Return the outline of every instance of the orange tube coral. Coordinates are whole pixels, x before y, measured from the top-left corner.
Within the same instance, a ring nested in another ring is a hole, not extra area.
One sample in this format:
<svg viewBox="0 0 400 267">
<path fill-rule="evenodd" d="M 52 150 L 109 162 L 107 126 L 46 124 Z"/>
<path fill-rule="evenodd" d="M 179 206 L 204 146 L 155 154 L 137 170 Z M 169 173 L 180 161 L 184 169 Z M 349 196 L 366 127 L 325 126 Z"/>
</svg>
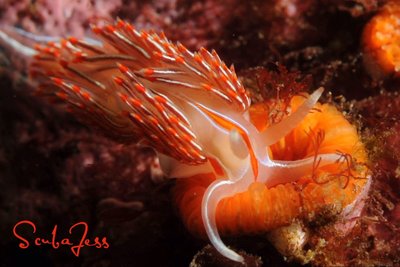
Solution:
<svg viewBox="0 0 400 267">
<path fill-rule="evenodd" d="M 292 131 L 278 142 L 270 147 L 271 158 L 275 160 L 298 160 L 322 153 L 340 153 L 344 156 L 335 163 L 317 169 L 295 182 L 280 184 L 270 187 L 260 182 L 253 182 L 246 191 L 221 200 L 217 208 L 216 219 L 219 231 L 226 235 L 232 235 L 260 233 L 290 224 L 295 218 L 304 218 L 324 208 L 329 207 L 339 212 L 353 201 L 361 191 L 366 181 L 367 169 L 364 164 L 366 160 L 366 154 L 355 129 L 333 105 L 318 103 L 315 107 L 315 111 L 307 115 L 303 121 Z M 205 233 L 201 217 L 201 203 L 205 190 L 215 179 L 212 173 L 208 175 L 198 175 L 190 178 L 177 180 L 173 193 L 180 213 L 186 226 L 193 234 L 205 237 Z M 251 106 L 250 111 L 250 119 L 260 131 L 268 126 L 266 113 L 268 109 L 265 102 Z M 294 111 L 304 101 L 304 97 L 296 96 L 291 99 L 290 107 Z M 260 173 L 261 178 L 264 173 Z"/>
<path fill-rule="evenodd" d="M 379 13 L 373 17 L 369 23 L 365 26 L 362 38 L 364 65 L 367 70 L 373 78 L 378 79 L 385 77 L 392 74 L 398 76 L 400 68 L 400 48 L 399 44 L 400 40 L 400 3 L 393 1 L 385 5 Z"/>
</svg>

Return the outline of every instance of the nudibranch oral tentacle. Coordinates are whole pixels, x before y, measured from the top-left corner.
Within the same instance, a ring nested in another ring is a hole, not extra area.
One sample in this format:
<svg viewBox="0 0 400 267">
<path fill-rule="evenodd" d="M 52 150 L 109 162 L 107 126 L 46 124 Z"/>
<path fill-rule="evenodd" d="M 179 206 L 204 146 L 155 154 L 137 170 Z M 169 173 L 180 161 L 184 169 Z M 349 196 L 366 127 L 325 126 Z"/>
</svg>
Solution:
<svg viewBox="0 0 400 267">
<path fill-rule="evenodd" d="M 213 182 L 207 189 L 204 194 L 201 205 L 201 210 L 202 218 L 207 235 L 210 241 L 217 250 L 219 252 L 226 257 L 234 261 L 243 262 L 243 257 L 227 247 L 223 242 L 219 234 L 218 229 L 216 222 L 216 213 L 218 205 L 222 199 L 235 194 L 241 192 L 250 185 L 252 181 L 252 177 L 251 172 L 246 172 L 245 176 L 236 181 L 226 180 L 220 179 Z"/>
<path fill-rule="evenodd" d="M 94 26 L 92 31 L 99 37 L 99 43 L 89 43 L 72 37 L 60 41 L 37 46 L 30 70 L 31 79 L 38 87 L 39 93 L 52 99 L 57 99 L 80 118 L 101 129 L 106 133 L 126 142 L 140 141 L 140 144 L 153 147 L 159 154 L 161 166 L 166 174 L 177 179 L 175 197 L 182 215 L 194 218 L 195 222 L 184 220 L 189 229 L 194 224 L 194 231 L 208 236 L 211 242 L 221 254 L 235 261 L 243 261 L 242 257 L 225 245 L 220 238 L 220 232 L 236 232 L 237 224 L 232 218 L 242 218 L 239 223 L 241 230 L 248 218 L 236 210 L 228 210 L 227 221 L 221 220 L 220 209 L 228 202 L 237 197 L 242 198 L 259 210 L 254 214 L 247 212 L 256 227 L 250 232 L 261 232 L 287 224 L 300 214 L 299 199 L 294 186 L 305 186 L 301 190 L 304 205 L 309 205 L 303 210 L 314 211 L 318 206 L 311 199 L 320 197 L 314 193 L 326 190 L 316 186 L 310 176 L 314 177 L 316 172 L 338 168 L 342 157 L 336 150 L 353 155 L 354 151 L 348 148 L 357 144 L 359 140 L 351 125 L 340 114 L 323 106 L 321 114 L 328 114 L 337 125 L 329 126 L 320 121 L 319 112 L 309 112 L 317 105 L 323 90 L 319 89 L 305 98 L 294 98 L 290 114 L 277 124 L 259 127 L 250 119 L 255 110 L 250 105 L 250 99 L 232 67 L 228 68 L 215 51 L 210 52 L 203 48 L 193 54 L 180 43 L 173 44 L 162 34 L 137 30 L 129 23 L 119 20 L 115 23 L 100 27 Z M 279 151 L 304 144 L 304 131 L 313 128 L 320 123 L 327 136 L 318 152 L 305 147 L 306 154 L 301 157 L 287 158 L 279 155 Z M 332 128 L 340 124 L 345 133 L 345 145 L 324 146 L 332 137 Z M 290 205 L 290 215 L 279 216 L 273 213 L 275 203 Z M 351 181 L 347 184 L 355 192 L 364 184 Z M 328 198 L 324 192 L 324 203 L 332 203 L 334 198 Z M 291 143 L 287 137 L 298 139 L 299 143 Z M 328 183 L 331 190 L 338 190 L 333 183 Z M 272 215 L 276 217 L 272 223 L 268 218 Z M 260 200 L 268 200 L 261 207 Z M 363 163 L 365 158 L 355 157 Z M 286 195 L 287 199 L 276 198 Z"/>
<path fill-rule="evenodd" d="M 320 88 L 314 92 L 294 113 L 290 115 L 282 121 L 273 125 L 272 125 L 265 130 L 262 135 L 262 139 L 265 140 L 264 148 L 265 147 L 269 146 L 275 143 L 279 140 L 284 136 L 285 136 L 299 124 L 315 105 L 323 92 L 323 88 Z"/>
</svg>

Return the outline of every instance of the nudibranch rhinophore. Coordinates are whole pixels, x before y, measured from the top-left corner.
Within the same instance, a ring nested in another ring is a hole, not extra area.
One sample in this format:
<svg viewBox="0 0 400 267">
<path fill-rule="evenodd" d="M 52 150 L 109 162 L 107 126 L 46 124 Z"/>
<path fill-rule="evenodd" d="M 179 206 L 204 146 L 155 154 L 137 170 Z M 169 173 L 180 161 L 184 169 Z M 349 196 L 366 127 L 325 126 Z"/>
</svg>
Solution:
<svg viewBox="0 0 400 267">
<path fill-rule="evenodd" d="M 223 243 L 219 233 L 228 234 L 264 232 L 277 227 L 289 224 L 293 219 L 318 210 L 322 205 L 336 205 L 339 210 L 349 204 L 362 189 L 365 182 L 366 169 L 362 167 L 367 158 L 356 130 L 332 105 L 317 103 L 324 89 L 318 89 L 309 95 L 293 97 L 287 115 L 279 122 L 269 125 L 266 120 L 267 116 L 265 103 L 251 106 L 249 96 L 236 75 L 233 67 L 228 68 L 214 51 L 210 52 L 203 48 L 193 54 L 180 43 L 173 44 L 163 35 L 148 31 L 138 31 L 129 23 L 119 20 L 115 23 L 93 28 L 100 41 L 96 44 L 72 38 L 36 46 L 36 54 L 31 64 L 30 75 L 40 94 L 60 100 L 68 109 L 105 132 L 127 142 L 133 142 L 139 140 L 140 144 L 153 147 L 158 153 L 163 170 L 168 177 L 177 178 L 175 198 L 186 225 L 194 232 L 205 235 L 221 254 L 235 261 L 243 261 L 242 257 Z"/>
<path fill-rule="evenodd" d="M 367 24 L 364 29 L 362 37 L 363 58 L 365 67 L 369 74 L 375 79 L 379 79 L 387 77 L 391 75 L 398 77 L 400 76 L 400 5 L 399 1 L 390 1 L 381 8 L 381 9 Z"/>
</svg>

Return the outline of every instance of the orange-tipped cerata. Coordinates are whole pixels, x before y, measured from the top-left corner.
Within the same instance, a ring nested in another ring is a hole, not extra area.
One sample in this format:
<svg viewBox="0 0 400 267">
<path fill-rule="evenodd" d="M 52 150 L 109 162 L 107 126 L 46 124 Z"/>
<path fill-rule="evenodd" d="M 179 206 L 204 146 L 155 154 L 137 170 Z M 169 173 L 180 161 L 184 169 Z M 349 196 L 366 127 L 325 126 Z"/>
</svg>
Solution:
<svg viewBox="0 0 400 267">
<path fill-rule="evenodd" d="M 275 160 L 297 160 L 316 155 L 315 170 L 295 182 L 279 184 L 270 188 L 259 182 L 252 183 L 246 191 L 221 200 L 217 208 L 216 219 L 219 231 L 225 235 L 232 235 L 265 232 L 281 226 L 289 225 L 295 218 L 302 218 L 328 207 L 338 212 L 353 201 L 361 191 L 366 181 L 367 170 L 365 166 L 366 154 L 356 130 L 332 104 L 317 104 L 314 109 L 296 128 L 278 142 L 270 147 L 271 158 Z M 199 175 L 185 179 L 177 179 L 173 193 L 180 213 L 188 229 L 195 235 L 206 237 L 201 216 L 201 204 L 204 193 L 207 188 L 215 179 L 213 175 Z M 259 130 L 268 127 L 267 107 L 265 102 L 251 106 L 250 111 L 250 117 L 252 122 Z M 323 153 L 339 153 L 344 156 L 336 163 L 318 168 L 317 155 Z M 291 99 L 290 105 L 293 112 L 304 101 L 304 97 L 296 96 Z M 258 175 L 263 176 L 263 172 Z"/>
</svg>

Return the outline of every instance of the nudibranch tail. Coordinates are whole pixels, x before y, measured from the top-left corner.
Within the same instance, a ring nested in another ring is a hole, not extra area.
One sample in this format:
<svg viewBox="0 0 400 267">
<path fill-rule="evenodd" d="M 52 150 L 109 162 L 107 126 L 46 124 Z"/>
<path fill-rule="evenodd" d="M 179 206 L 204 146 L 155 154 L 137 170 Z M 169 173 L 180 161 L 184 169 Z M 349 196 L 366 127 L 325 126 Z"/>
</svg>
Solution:
<svg viewBox="0 0 400 267">
<path fill-rule="evenodd" d="M 4 29 L 0 30 L 0 44 L 10 47 L 22 56 L 29 58 L 35 55 L 36 51 L 32 48 L 16 40 L 16 37 L 12 36 L 15 35 L 12 29 Z"/>
</svg>

